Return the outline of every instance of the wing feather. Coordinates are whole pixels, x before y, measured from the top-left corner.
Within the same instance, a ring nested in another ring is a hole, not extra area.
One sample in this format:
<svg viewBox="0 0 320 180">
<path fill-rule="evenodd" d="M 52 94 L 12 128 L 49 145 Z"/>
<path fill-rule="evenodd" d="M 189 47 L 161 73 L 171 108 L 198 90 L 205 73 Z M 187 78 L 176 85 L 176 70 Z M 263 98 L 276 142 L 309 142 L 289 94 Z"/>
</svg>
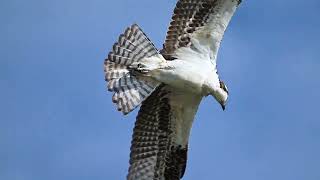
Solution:
<svg viewBox="0 0 320 180">
<path fill-rule="evenodd" d="M 194 117 L 202 97 L 201 95 L 188 94 L 162 84 L 143 102 L 137 117 L 133 133 L 130 157 L 130 165 L 127 180 L 179 180 L 183 176 L 186 167 L 189 135 Z M 189 50 L 204 54 L 211 60 L 215 60 L 215 56 L 224 32 L 236 8 L 239 4 L 241 0 L 179 0 L 175 8 L 163 48 L 160 53 L 168 60 L 172 60 L 187 55 Z M 129 50 L 125 55 L 130 54 Z"/>
<path fill-rule="evenodd" d="M 189 132 L 191 127 L 194 116 L 201 99 L 200 97 L 195 100 L 193 96 L 187 96 L 193 99 L 189 101 L 184 101 L 180 99 L 187 99 L 184 94 L 182 96 L 173 91 L 165 85 L 161 85 L 144 101 L 138 114 L 134 129 L 132 140 L 130 158 L 130 165 L 127 180 L 163 180 L 179 180 L 184 175 L 185 167 L 186 169 Z M 186 111 L 182 110 L 181 106 L 185 106 Z M 180 100 L 183 102 L 175 102 Z M 179 104 L 179 107 L 175 106 Z"/>
<path fill-rule="evenodd" d="M 200 41 L 208 41 L 216 46 L 214 47 L 209 47 L 212 51 L 216 51 L 217 49 L 215 41 L 219 44 L 222 38 L 223 34 L 230 19 L 233 14 L 236 7 L 240 4 L 241 0 L 179 0 L 174 10 L 171 23 L 170 23 L 165 41 L 161 53 L 167 60 L 174 59 L 177 57 L 176 50 L 182 47 L 190 47 L 194 44 L 192 40 L 193 39 Z M 199 33 L 203 33 L 205 38 L 203 40 L 197 36 Z M 213 35 L 215 31 L 219 31 L 219 36 L 215 36 Z M 207 42 L 204 46 L 210 46 Z M 227 13 L 229 10 L 231 14 Z M 223 24 L 222 28 L 219 26 Z"/>
</svg>

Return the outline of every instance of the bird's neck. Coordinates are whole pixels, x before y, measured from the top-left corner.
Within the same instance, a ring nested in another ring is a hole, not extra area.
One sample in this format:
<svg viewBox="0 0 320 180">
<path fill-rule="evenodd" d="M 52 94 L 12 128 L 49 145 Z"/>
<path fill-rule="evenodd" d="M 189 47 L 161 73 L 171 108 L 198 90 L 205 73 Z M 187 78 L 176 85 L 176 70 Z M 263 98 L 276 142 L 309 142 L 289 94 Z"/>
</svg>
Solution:
<svg viewBox="0 0 320 180">
<path fill-rule="evenodd" d="M 208 76 L 208 77 L 205 81 L 203 85 L 203 92 L 205 96 L 209 95 L 214 94 L 219 91 L 220 87 L 219 78 L 217 73 L 213 73 L 215 74 Z"/>
</svg>

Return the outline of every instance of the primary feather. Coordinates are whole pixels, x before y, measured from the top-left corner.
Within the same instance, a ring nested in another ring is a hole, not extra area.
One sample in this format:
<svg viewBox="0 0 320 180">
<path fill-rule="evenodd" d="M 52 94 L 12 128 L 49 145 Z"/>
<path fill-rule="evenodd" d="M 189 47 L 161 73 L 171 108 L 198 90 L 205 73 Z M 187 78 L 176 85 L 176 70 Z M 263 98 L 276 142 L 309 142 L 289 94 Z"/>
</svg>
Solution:
<svg viewBox="0 0 320 180">
<path fill-rule="evenodd" d="M 201 101 L 204 96 L 211 95 L 221 104 L 226 102 L 228 94 L 226 87 L 222 87 L 216 68 L 216 58 L 223 35 L 231 18 L 239 4 L 241 0 L 179 0 L 176 5 L 162 50 L 158 52 L 150 40 L 137 25 L 133 25 L 126 30 L 124 34 L 120 36 L 119 41 L 114 45 L 105 62 L 106 81 L 108 82 L 108 89 L 114 93 L 113 99 L 119 110 L 126 114 L 130 112 L 139 105 L 142 104 L 138 114 L 133 133 L 130 157 L 130 165 L 127 180 L 178 180 L 183 177 L 186 167 L 189 135 L 196 112 Z"/>
</svg>

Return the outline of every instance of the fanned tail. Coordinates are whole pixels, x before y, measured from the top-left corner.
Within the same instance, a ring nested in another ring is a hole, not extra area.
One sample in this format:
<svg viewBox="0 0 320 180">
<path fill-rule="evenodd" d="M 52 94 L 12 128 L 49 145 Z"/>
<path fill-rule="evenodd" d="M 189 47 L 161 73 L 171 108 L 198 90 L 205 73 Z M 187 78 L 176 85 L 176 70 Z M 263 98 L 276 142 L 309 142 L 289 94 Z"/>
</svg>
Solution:
<svg viewBox="0 0 320 180">
<path fill-rule="evenodd" d="M 140 76 L 135 73 L 131 66 L 134 62 L 135 63 L 139 62 L 145 59 L 159 54 L 158 50 L 157 50 L 153 44 L 136 23 L 130 27 L 126 29 L 125 33 L 120 35 L 118 42 L 115 43 L 112 50 L 109 54 L 104 64 L 105 72 L 105 79 L 108 83 L 108 90 L 114 92 L 112 99 L 113 102 L 117 104 L 117 108 L 125 114 L 127 114 L 133 110 L 143 102 L 155 89 L 160 83 L 148 77 L 144 76 Z"/>
</svg>

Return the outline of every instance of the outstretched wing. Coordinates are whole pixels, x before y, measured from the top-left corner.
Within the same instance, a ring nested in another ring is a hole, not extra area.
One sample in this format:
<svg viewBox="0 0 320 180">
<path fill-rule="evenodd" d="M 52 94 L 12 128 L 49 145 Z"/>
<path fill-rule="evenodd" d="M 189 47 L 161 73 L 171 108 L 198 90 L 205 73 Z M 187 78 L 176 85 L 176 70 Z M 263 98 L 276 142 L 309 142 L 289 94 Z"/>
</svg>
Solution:
<svg viewBox="0 0 320 180">
<path fill-rule="evenodd" d="M 166 59 L 175 59 L 180 54 L 176 51 L 183 47 L 190 47 L 195 50 L 202 53 L 209 53 L 211 59 L 215 59 L 215 57 L 225 30 L 230 20 L 241 0 L 179 0 L 174 10 L 174 13 L 167 34 L 166 39 L 161 52 Z"/>
<path fill-rule="evenodd" d="M 180 92 L 174 91 L 167 86 L 161 85 L 144 101 L 138 114 L 134 130 L 131 148 L 129 172 L 127 178 L 129 180 L 163 180 L 179 180 L 184 174 L 186 166 L 189 134 L 195 114 L 202 97 L 189 94 L 185 94 Z"/>
<path fill-rule="evenodd" d="M 127 180 L 178 180 L 183 176 L 186 167 L 189 135 L 194 117 L 202 97 L 194 94 L 188 94 L 162 84 L 143 102 L 137 117 L 132 140 L 130 158 L 130 165 Z M 162 52 L 161 53 L 168 61 L 195 52 L 210 58 L 205 58 L 214 61 L 222 38 L 225 30 L 230 20 L 241 0 L 179 0 L 176 6 L 169 28 Z"/>
</svg>

